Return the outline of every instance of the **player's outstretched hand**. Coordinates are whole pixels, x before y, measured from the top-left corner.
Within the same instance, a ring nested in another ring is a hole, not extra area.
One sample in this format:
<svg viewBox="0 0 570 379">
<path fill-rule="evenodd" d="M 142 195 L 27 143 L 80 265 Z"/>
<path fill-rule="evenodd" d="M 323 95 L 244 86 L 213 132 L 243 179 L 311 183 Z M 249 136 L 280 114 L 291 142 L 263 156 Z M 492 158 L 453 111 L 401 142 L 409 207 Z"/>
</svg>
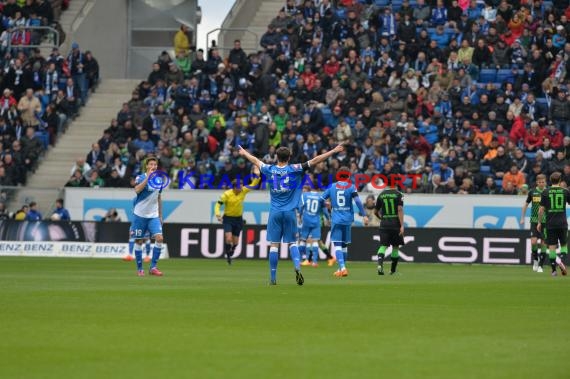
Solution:
<svg viewBox="0 0 570 379">
<path fill-rule="evenodd" d="M 245 156 L 247 152 L 241 145 L 238 145 L 238 154 L 241 156 Z"/>
<path fill-rule="evenodd" d="M 216 217 L 219 222 L 222 222 L 223 220 L 223 219 L 221 215 L 217 215 Z"/>
<path fill-rule="evenodd" d="M 400 228 L 400 235 L 402 235 L 403 237 L 404 233 L 404 227 L 403 224 Z"/>
<path fill-rule="evenodd" d="M 366 216 L 363 217 L 363 222 L 364 226 L 368 226 L 369 224 L 369 218 Z"/>
<path fill-rule="evenodd" d="M 343 151 L 344 149 L 345 142 L 342 142 L 336 146 L 333 150 L 335 153 L 339 153 Z"/>
<path fill-rule="evenodd" d="M 520 225 L 524 225 L 524 220 L 522 217 L 520 220 Z"/>
</svg>

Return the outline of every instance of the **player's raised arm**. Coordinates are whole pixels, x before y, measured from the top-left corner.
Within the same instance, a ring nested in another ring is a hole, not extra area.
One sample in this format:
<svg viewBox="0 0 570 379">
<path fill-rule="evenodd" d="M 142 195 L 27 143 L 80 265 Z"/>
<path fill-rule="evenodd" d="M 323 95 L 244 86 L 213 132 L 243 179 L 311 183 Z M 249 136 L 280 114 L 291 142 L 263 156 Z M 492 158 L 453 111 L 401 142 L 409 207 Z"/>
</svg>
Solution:
<svg viewBox="0 0 570 379">
<path fill-rule="evenodd" d="M 239 155 L 244 157 L 254 165 L 259 168 L 264 164 L 261 160 L 254 156 L 246 150 L 241 146 L 238 146 L 238 151 Z"/>
<path fill-rule="evenodd" d="M 334 154 L 342 152 L 344 150 L 344 146 L 343 144 L 339 144 L 333 149 L 327 152 L 317 156 L 310 160 L 308 162 L 310 166 L 314 166 L 324 161 Z"/>
<path fill-rule="evenodd" d="M 244 185 L 243 189 L 244 193 L 247 193 L 254 189 L 258 186 L 261 181 L 261 174 L 260 169 L 259 167 L 254 165 L 252 171 L 252 178 L 251 182 L 247 185 Z"/>
</svg>

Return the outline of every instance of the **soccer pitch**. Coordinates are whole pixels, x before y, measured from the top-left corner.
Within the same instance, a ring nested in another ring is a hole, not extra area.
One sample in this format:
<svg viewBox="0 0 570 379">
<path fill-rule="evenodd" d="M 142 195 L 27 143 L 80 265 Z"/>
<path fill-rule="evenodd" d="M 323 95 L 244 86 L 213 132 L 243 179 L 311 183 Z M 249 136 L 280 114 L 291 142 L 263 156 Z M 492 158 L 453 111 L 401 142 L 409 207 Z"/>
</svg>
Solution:
<svg viewBox="0 0 570 379">
<path fill-rule="evenodd" d="M 568 317 L 570 309 L 570 277 L 550 277 L 548 265 L 543 274 L 533 273 L 530 267 L 429 265 L 400 263 L 398 276 L 377 276 L 374 263 L 349 263 L 350 277 L 338 279 L 332 276 L 333 269 L 322 264 L 319 268 L 304 267 L 305 286 L 296 286 L 291 261 L 279 261 L 278 286 L 267 286 L 268 262 L 236 260 L 230 268 L 224 260 L 166 260 L 159 263 L 165 277 L 136 277 L 135 264 L 112 260 L 78 259 L 1 258 L 0 377 L 5 378 L 375 378 L 570 378 Z"/>
</svg>

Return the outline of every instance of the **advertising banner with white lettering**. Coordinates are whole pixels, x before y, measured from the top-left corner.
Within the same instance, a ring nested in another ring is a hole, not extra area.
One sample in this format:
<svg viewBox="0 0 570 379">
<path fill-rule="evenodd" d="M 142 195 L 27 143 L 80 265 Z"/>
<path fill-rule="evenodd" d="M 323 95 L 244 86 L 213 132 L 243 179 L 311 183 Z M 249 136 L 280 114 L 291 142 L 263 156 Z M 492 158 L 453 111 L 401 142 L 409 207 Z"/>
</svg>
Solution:
<svg viewBox="0 0 570 379">
<path fill-rule="evenodd" d="M 526 231 L 484 230 L 464 229 L 428 229 L 408 228 L 406 232 L 405 240 L 406 244 L 401 250 L 401 259 L 406 262 L 435 263 L 517 264 L 531 264 L 530 234 Z M 169 224 L 165 228 L 171 248 L 170 257 L 223 259 L 223 228 L 219 225 L 201 224 L 191 225 Z M 234 259 L 267 259 L 270 245 L 266 240 L 267 233 L 264 227 L 252 225 L 246 225 L 234 254 Z M 377 228 L 367 227 L 355 227 L 352 231 L 352 243 L 349 247 L 349 260 L 358 261 L 373 261 L 377 259 L 376 252 L 379 246 L 379 234 Z M 330 247 L 330 231 L 323 229 L 323 241 Z M 289 255 L 286 246 L 282 245 L 280 253 L 280 259 L 287 259 Z M 321 250 L 320 259 L 327 258 Z M 390 254 L 391 249 L 385 254 Z"/>
<path fill-rule="evenodd" d="M 529 228 L 530 208 L 527 212 L 524 225 L 520 225 L 519 221 L 523 204 L 526 200 L 526 196 L 476 195 L 433 195 L 412 194 L 404 196 L 405 208 L 405 223 L 407 227 L 426 228 L 457 228 L 525 230 Z M 65 193 L 66 206 L 69 210 L 73 220 L 84 221 L 99 221 L 112 208 L 116 209 L 122 221 L 131 221 L 134 191 L 127 189 L 80 189 L 68 188 Z M 214 212 L 214 207 L 222 192 L 218 190 L 168 190 L 163 193 L 163 215 L 166 223 L 217 223 Z M 256 190 L 248 194 L 244 206 L 244 220 L 251 225 L 263 225 L 267 223 L 269 212 L 269 195 L 266 191 Z M 355 215 L 355 225 L 362 225 L 360 216 Z M 363 202 L 369 194 L 360 193 Z"/>
</svg>

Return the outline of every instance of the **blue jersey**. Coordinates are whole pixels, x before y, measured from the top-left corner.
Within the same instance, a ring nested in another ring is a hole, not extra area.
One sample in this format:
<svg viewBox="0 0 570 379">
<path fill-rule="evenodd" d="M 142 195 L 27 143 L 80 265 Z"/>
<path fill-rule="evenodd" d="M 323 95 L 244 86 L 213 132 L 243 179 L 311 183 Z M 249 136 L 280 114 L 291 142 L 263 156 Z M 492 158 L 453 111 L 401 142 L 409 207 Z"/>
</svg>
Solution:
<svg viewBox="0 0 570 379">
<path fill-rule="evenodd" d="M 354 221 L 354 216 L 353 199 L 358 198 L 358 203 L 360 200 L 356 188 L 352 183 L 346 182 L 337 182 L 327 189 L 322 195 L 322 199 L 326 200 L 330 198 L 331 202 L 332 224 L 351 225 Z M 362 215 L 364 212 L 363 208 L 360 211 Z M 358 208 L 362 207 L 361 202 Z"/>
<path fill-rule="evenodd" d="M 270 191 L 270 199 L 271 197 L 270 208 L 271 211 L 288 211 L 295 210 L 299 203 L 302 192 L 302 182 L 304 171 L 307 166 L 299 164 L 291 164 L 281 167 L 274 165 L 262 164 L 261 169 L 261 173 L 266 175 L 267 181 Z"/>
<path fill-rule="evenodd" d="M 301 197 L 301 201 L 299 207 L 300 212 L 302 215 L 302 220 L 303 226 L 320 226 L 321 221 L 320 216 L 324 209 L 324 201 L 321 197 L 318 192 L 304 192 Z"/>
<path fill-rule="evenodd" d="M 145 218 L 159 218 L 158 196 L 160 192 L 159 190 L 152 187 L 147 183 L 146 187 L 133 199 L 133 211 L 134 215 Z M 147 174 L 141 174 L 136 179 L 136 185 L 137 185 L 143 182 Z"/>
</svg>

